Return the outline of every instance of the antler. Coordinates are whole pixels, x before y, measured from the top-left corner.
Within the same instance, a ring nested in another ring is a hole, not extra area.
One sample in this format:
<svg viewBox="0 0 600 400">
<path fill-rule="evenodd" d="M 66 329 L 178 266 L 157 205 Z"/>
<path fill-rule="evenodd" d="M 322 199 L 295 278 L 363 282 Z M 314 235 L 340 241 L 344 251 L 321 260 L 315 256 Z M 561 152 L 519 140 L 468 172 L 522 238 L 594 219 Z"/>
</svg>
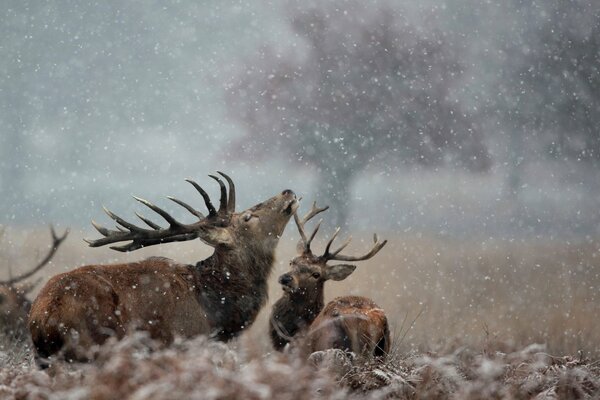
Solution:
<svg viewBox="0 0 600 400">
<path fill-rule="evenodd" d="M 294 220 L 298 229 L 299 233 L 301 237 L 301 241 L 298 243 L 298 247 L 302 246 L 302 250 L 305 254 L 310 252 L 310 245 L 312 241 L 316 235 L 321 225 L 321 220 L 317 225 L 312 233 L 308 239 L 307 238 L 304 227 L 305 223 L 307 222 L 315 216 L 320 213 L 327 210 L 330 206 L 326 206 L 322 208 L 318 208 L 315 201 L 312 206 L 311 210 L 300 220 L 296 211 L 294 214 Z"/>
<path fill-rule="evenodd" d="M 168 228 L 163 228 L 157 224 L 137 213 L 136 214 L 150 229 L 139 227 L 121 218 L 106 208 L 104 210 L 110 218 L 117 222 L 117 230 L 110 230 L 103 227 L 92 220 L 92 224 L 105 238 L 94 240 L 83 239 L 92 247 L 97 247 L 113 243 L 125 241 L 132 241 L 126 245 L 109 247 L 118 251 L 132 251 L 140 248 L 163 243 L 192 240 L 199 237 L 203 231 L 210 225 L 226 226 L 229 222 L 231 214 L 235 211 L 235 186 L 231 178 L 225 174 L 217 171 L 229 184 L 229 196 L 226 187 L 221 179 L 213 175 L 208 175 L 217 181 L 220 187 L 220 199 L 218 212 L 214 207 L 207 193 L 194 180 L 186 179 L 202 196 L 209 213 L 206 217 L 185 202 L 169 196 L 168 199 L 179 205 L 198 218 L 197 222 L 190 224 L 184 224 L 178 221 L 162 209 L 146 200 L 134 196 L 134 199 L 143 204 L 158 214 L 169 224 Z"/>
<path fill-rule="evenodd" d="M 42 259 L 38 265 L 31 270 L 23 274 L 16 277 L 12 277 L 8 280 L 4 281 L 0 281 L 0 284 L 7 285 L 12 285 L 30 277 L 40 270 L 52 259 L 58 248 L 61 244 L 66 238 L 69 232 L 67 228 L 62 236 L 58 237 L 52 225 L 51 224 L 50 229 L 52 237 L 52 245 L 47 255 Z"/>
<path fill-rule="evenodd" d="M 373 234 L 373 240 L 374 244 L 372 248 L 369 252 L 362 256 L 350 256 L 340 255 L 341 251 L 347 247 L 351 240 L 351 236 L 349 239 L 336 250 L 330 253 L 330 248 L 338 234 L 339 234 L 340 228 L 337 228 L 335 232 L 331 238 L 328 242 L 324 254 L 320 257 L 327 261 L 331 260 L 344 261 L 359 261 L 366 260 L 371 258 L 375 255 L 386 245 L 387 241 L 379 242 L 377 234 Z"/>
</svg>

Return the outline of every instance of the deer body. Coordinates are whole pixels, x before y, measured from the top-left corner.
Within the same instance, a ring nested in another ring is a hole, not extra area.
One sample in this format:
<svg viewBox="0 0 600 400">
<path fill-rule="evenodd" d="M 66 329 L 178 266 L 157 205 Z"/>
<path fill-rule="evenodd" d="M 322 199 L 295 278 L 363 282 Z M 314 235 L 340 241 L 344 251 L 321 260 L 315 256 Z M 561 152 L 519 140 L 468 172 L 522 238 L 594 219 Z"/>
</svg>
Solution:
<svg viewBox="0 0 600 400">
<path fill-rule="evenodd" d="M 337 297 L 329 303 L 311 324 L 307 335 L 309 348 L 311 352 L 334 348 L 351 351 L 357 355 L 382 357 L 388 354 L 391 342 L 388 322 L 384 311 L 369 298 L 357 296 Z"/>
<path fill-rule="evenodd" d="M 302 239 L 297 247 L 301 254 L 290 262 L 292 270 L 280 276 L 279 280 L 284 292 L 281 298 L 274 304 L 270 320 L 270 333 L 273 346 L 277 350 L 281 350 L 292 340 L 297 341 L 302 349 L 310 353 L 330 349 L 337 349 L 351 351 L 361 356 L 384 356 L 390 349 L 390 335 L 387 319 L 383 310 L 368 298 L 355 296 L 338 297 L 324 306 L 324 283 L 329 280 L 343 280 L 355 270 L 356 266 L 348 264 L 326 265 L 329 260 L 360 261 L 373 257 L 388 241 L 378 242 L 377 236 L 374 236 L 374 245 L 370 252 L 361 257 L 344 256 L 339 253 L 349 244 L 349 240 L 335 251 L 330 252 L 331 245 L 339 232 L 339 228 L 328 243 L 324 254 L 318 257 L 311 252 L 310 245 L 320 226 L 318 224 L 309 239 L 304 231 L 304 224 L 313 217 L 328 208 L 319 209 L 313 204 L 313 209 L 301 220 L 294 214 L 294 218 Z"/>
<path fill-rule="evenodd" d="M 233 182 L 224 174 L 230 185 L 229 202 L 221 181 L 221 205 L 218 213 L 200 188 L 210 213 L 206 218 L 185 203 L 173 200 L 201 218 L 196 224 L 183 225 L 150 203 L 142 201 L 168 221 L 170 226 L 167 230 L 140 216 L 152 229 L 139 228 L 107 211 L 111 217 L 128 230 L 111 231 L 94 224 L 105 237 L 89 243 L 94 246 L 128 240 L 133 242 L 114 249 L 129 250 L 170 241 L 188 240 L 198 237 L 215 248 L 214 253 L 208 258 L 194 265 L 181 264 L 165 258 L 153 257 L 136 263 L 85 266 L 52 278 L 42 290 L 31 308 L 29 325 L 37 356 L 47 358 L 63 350 L 66 359 L 86 360 L 93 345 L 102 343 L 110 336 L 122 337 L 129 329 L 141 329 L 149 332 L 152 337 L 168 344 L 178 335 L 186 337 L 204 334 L 223 340 L 229 340 L 251 324 L 267 299 L 267 282 L 274 260 L 274 253 L 278 240 L 297 205 L 294 193 L 288 190 L 241 213 L 233 213 L 235 197 Z"/>
</svg>

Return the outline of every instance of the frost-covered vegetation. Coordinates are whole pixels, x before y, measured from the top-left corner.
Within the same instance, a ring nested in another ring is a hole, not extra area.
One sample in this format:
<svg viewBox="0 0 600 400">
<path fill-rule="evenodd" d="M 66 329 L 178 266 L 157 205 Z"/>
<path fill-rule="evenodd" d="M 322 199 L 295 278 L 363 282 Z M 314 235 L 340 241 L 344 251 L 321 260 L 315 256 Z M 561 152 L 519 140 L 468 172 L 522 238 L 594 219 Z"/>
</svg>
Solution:
<svg viewBox="0 0 600 400">
<path fill-rule="evenodd" d="M 31 356 L 28 352 L 5 348 L 0 355 L 3 366 L 0 372 L 0 397 L 8 399 L 112 399 L 118 398 L 139 399 L 301 399 L 312 398 L 335 399 L 492 399 L 572 399 L 595 398 L 600 392 L 600 365 L 582 357 L 559 357 L 549 354 L 544 345 L 531 345 L 525 348 L 501 352 L 491 345 L 478 352 L 462 346 L 451 352 L 434 353 L 390 354 L 386 362 L 355 363 L 351 355 L 337 350 L 327 352 L 308 361 L 286 354 L 259 355 L 247 344 L 235 350 L 221 343 L 209 341 L 202 337 L 189 341 L 177 342 L 165 350 L 139 332 L 119 342 L 110 342 L 101 348 L 95 364 L 77 365 L 56 365 L 46 372 L 31 367 Z"/>
</svg>

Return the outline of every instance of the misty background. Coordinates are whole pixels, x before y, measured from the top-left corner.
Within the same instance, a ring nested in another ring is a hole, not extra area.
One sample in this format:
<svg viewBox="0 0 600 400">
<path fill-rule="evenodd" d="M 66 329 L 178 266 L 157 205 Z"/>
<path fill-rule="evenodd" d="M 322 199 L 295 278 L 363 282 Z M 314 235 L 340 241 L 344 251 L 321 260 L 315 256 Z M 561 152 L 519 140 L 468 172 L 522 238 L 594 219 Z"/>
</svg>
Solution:
<svg viewBox="0 0 600 400">
<path fill-rule="evenodd" d="M 233 177 L 238 187 L 239 209 L 246 208 L 288 187 L 306 199 L 333 207 L 327 223 L 363 230 L 459 236 L 544 237 L 594 236 L 600 233 L 600 3 L 589 1 L 449 1 L 357 2 L 119 1 L 88 2 L 66 1 L 3 1 L 0 16 L 0 225 L 31 227 L 49 223 L 88 229 L 90 218 L 106 223 L 102 204 L 126 218 L 140 209 L 130 194 L 154 201 L 185 221 L 190 220 L 184 211 L 164 198 L 169 194 L 196 205 L 202 200 L 183 179 L 195 178 L 216 199 L 217 187 L 206 175 L 220 169 Z"/>
</svg>

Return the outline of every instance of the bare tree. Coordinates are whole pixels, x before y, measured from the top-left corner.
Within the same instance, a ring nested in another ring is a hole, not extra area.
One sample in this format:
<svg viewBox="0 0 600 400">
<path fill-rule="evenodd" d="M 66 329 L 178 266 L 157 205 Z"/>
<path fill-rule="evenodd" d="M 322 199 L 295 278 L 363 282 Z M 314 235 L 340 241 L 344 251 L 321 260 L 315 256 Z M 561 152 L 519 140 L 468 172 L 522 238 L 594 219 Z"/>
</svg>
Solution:
<svg viewBox="0 0 600 400">
<path fill-rule="evenodd" d="M 346 2 L 322 4 L 316 7 L 292 6 L 286 8 L 293 33 L 306 44 L 281 53 L 272 47 L 262 48 L 256 56 L 246 61 L 243 70 L 227 87 L 227 97 L 230 115 L 243 124 L 247 131 L 240 143 L 240 151 L 251 157 L 279 153 L 301 165 L 316 167 L 320 181 L 319 195 L 332 204 L 337 212 L 335 222 L 339 225 L 346 221 L 348 197 L 353 180 L 365 167 L 376 166 L 389 172 L 408 165 L 435 166 L 448 163 L 476 170 L 486 170 L 490 163 L 489 155 L 472 117 L 463 110 L 453 96 L 463 73 L 460 42 L 439 31 L 424 29 L 410 23 L 389 6 Z"/>
<path fill-rule="evenodd" d="M 541 155 L 563 161 L 573 159 L 596 168 L 600 165 L 600 7 L 592 2 L 577 0 L 567 2 L 553 0 L 548 2 L 532 3 L 514 2 L 513 7 L 518 23 L 512 28 L 513 40 L 502 39 L 501 49 L 504 55 L 498 75 L 497 94 L 494 107 L 509 124 L 513 170 L 509 179 L 510 192 L 518 191 L 522 166 L 531 151 L 523 150 L 529 146 Z"/>
</svg>

